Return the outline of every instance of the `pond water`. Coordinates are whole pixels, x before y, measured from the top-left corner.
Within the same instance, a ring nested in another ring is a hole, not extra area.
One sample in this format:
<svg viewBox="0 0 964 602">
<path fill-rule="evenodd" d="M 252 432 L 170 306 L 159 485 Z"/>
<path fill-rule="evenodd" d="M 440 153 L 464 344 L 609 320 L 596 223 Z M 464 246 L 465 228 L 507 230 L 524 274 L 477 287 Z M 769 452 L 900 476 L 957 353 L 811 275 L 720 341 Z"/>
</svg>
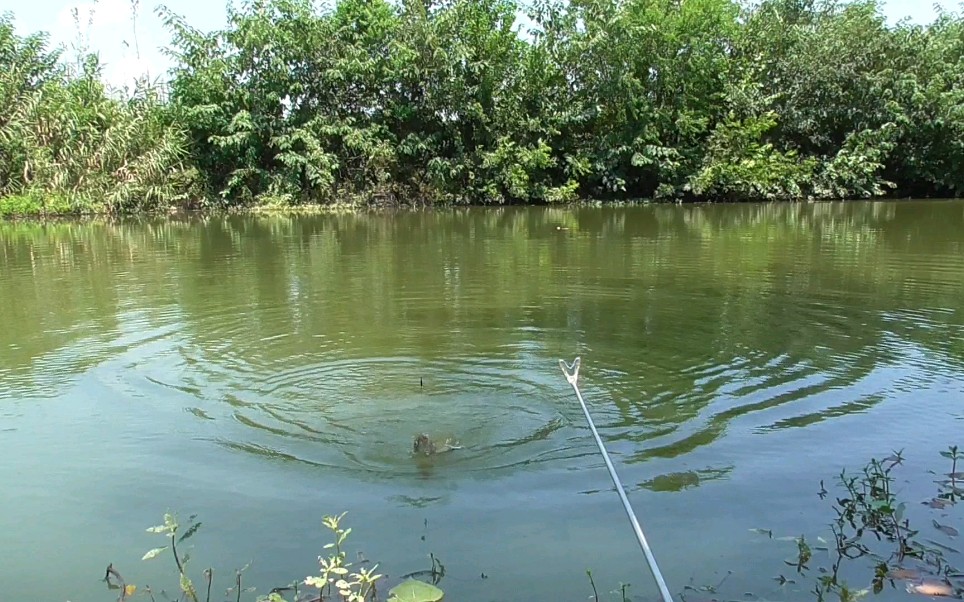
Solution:
<svg viewBox="0 0 964 602">
<path fill-rule="evenodd" d="M 0 225 L 0 599 L 80 602 L 117 599 L 100 580 L 110 562 L 133 584 L 176 591 L 170 556 L 141 562 L 144 552 L 165 542 L 144 530 L 170 510 L 202 521 L 189 567 L 198 583 L 203 567 L 214 566 L 216 601 L 245 564 L 244 583 L 262 592 L 317 572 L 317 557 L 328 540 L 321 517 L 345 511 L 351 560 L 359 550 L 392 578 L 431 567 L 431 553 L 446 566 L 441 586 L 450 600 L 587 600 L 590 569 L 602 600 L 627 582 L 629 599 L 657 600 L 657 591 L 575 397 L 557 362 L 582 356 L 581 388 L 672 592 L 695 599 L 712 595 L 683 589 L 720 584 L 717 599 L 810 599 L 817 573 L 799 576 L 783 561 L 795 557 L 796 543 L 777 537 L 804 534 L 813 541 L 831 521 L 834 476 L 902 448 L 907 462 L 896 470 L 898 491 L 923 536 L 956 549 L 962 542 L 931 527 L 932 520 L 964 530 L 962 505 L 936 511 L 918 503 L 935 495 L 935 474 L 950 469 L 939 451 L 964 442 L 964 202 L 909 201 L 765 205 L 478 209 L 318 216 L 238 216 Z M 464 448 L 427 460 L 412 457 L 413 436 L 456 437 Z M 863 587 L 872 574 L 859 562 L 851 577 Z M 880 598 L 903 599 L 910 595 L 889 587 Z M 822 479 L 832 494 L 825 501 L 816 496 Z M 772 540 L 754 528 L 773 529 Z"/>
</svg>

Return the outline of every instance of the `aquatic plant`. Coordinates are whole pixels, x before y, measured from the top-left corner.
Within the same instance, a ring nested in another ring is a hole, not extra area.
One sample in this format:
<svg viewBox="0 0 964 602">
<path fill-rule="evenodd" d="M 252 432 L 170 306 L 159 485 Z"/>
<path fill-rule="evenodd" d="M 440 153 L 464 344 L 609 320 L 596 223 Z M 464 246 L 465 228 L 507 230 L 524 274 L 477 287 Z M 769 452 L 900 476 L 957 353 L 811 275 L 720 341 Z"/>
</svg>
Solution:
<svg viewBox="0 0 964 602">
<path fill-rule="evenodd" d="M 319 562 L 322 570 L 320 575 L 306 577 L 305 584 L 318 589 L 320 593 L 320 600 L 330 599 L 333 585 L 344 602 L 364 602 L 377 599 L 376 582 L 383 576 L 375 573 L 376 565 L 369 569 L 361 568 L 353 572 L 348 572 L 353 563 L 347 562 L 345 552 L 341 546 L 350 533 L 352 528 L 344 529 L 339 525 L 346 513 L 336 516 L 325 516 L 323 524 L 335 534 L 335 541 L 324 545 L 325 549 L 334 549 L 334 554 L 326 558 L 319 556 Z"/>
<path fill-rule="evenodd" d="M 912 525 L 908 503 L 899 499 L 894 490 L 894 470 L 905 462 L 901 451 L 880 460 L 872 458 L 859 472 L 851 474 L 844 469 L 836 479 L 841 492 L 832 498 L 835 517 L 830 524 L 830 541 L 818 536 L 819 545 L 812 545 L 802 536 L 794 538 L 797 546 L 796 558 L 784 561 L 802 576 L 815 568 L 820 573 L 811 591 L 818 602 L 824 602 L 830 594 L 843 602 L 849 602 L 871 593 L 880 593 L 889 585 L 896 588 L 896 582 L 903 582 L 908 592 L 933 596 L 964 597 L 964 573 L 954 566 L 947 554 L 959 554 L 957 550 L 922 535 L 920 529 Z M 948 479 L 938 481 L 937 495 L 921 504 L 932 508 L 944 509 L 956 505 L 964 492 L 957 485 L 956 465 L 960 455 L 955 445 L 941 455 L 952 460 L 951 472 L 947 473 Z M 841 569 L 845 561 L 854 561 L 860 559 L 869 560 L 874 568 L 869 585 L 855 587 L 842 577 Z M 830 566 L 811 567 L 815 550 L 826 551 L 830 558 Z M 931 524 L 939 532 L 950 537 L 958 536 L 957 529 L 932 520 Z M 818 496 L 824 500 L 830 494 L 822 480 Z M 776 578 L 781 585 L 794 582 L 783 575 Z M 772 537 L 773 532 L 758 530 Z"/>
<path fill-rule="evenodd" d="M 320 571 L 317 575 L 310 575 L 287 586 L 272 589 L 268 594 L 257 598 L 259 602 L 325 602 L 338 600 L 342 602 L 375 602 L 379 599 L 377 585 L 384 576 L 376 572 L 378 564 L 365 568 L 348 561 L 344 545 L 352 529 L 343 527 L 342 522 L 347 512 L 334 516 L 324 516 L 322 523 L 333 534 L 333 540 L 323 546 L 329 553 L 318 557 Z M 202 523 L 196 521 L 196 514 L 190 517 L 184 530 L 174 514 L 166 513 L 162 524 L 148 528 L 147 532 L 161 535 L 168 539 L 168 544 L 151 549 L 143 555 L 142 560 L 153 560 L 169 550 L 176 568 L 180 592 L 179 598 L 194 602 L 201 602 L 202 597 L 186 570 L 191 556 L 178 549 L 178 545 L 196 534 Z M 445 593 L 437 586 L 445 568 L 432 554 L 431 584 L 413 578 L 418 572 L 403 576 L 403 581 L 388 591 L 387 602 L 439 602 Z M 124 602 L 137 592 L 137 586 L 126 582 L 112 563 L 107 568 L 104 579 L 110 590 L 120 590 L 118 602 Z M 240 602 L 243 594 L 253 592 L 255 588 L 244 588 L 241 580 L 245 567 L 236 571 L 234 584 L 226 591 Z M 202 572 L 205 581 L 203 598 L 204 602 L 210 602 L 214 573 L 211 567 Z M 142 590 L 154 601 L 154 594 L 149 586 Z M 291 593 L 290 601 L 285 596 Z"/>
<path fill-rule="evenodd" d="M 834 518 L 829 525 L 831 538 L 788 537 L 796 546 L 795 557 L 784 562 L 803 577 L 816 570 L 818 575 L 810 592 L 818 602 L 824 602 L 831 596 L 842 602 L 852 602 L 871 593 L 876 594 L 901 582 L 910 594 L 964 598 L 964 573 L 954 563 L 960 551 L 922 535 L 920 528 L 911 524 L 911 507 L 895 493 L 895 472 L 905 461 L 900 450 L 881 460 L 873 458 L 857 472 L 841 471 L 836 480 L 838 493 L 831 498 Z M 323 548 L 329 552 L 318 557 L 320 571 L 288 586 L 276 588 L 256 599 L 260 602 L 378 602 L 378 586 L 385 577 L 377 573 L 378 565 L 365 568 L 348 561 L 345 544 L 353 528 L 343 526 L 344 513 L 325 517 L 322 522 L 333 538 Z M 162 524 L 148 528 L 148 532 L 166 537 L 168 544 L 153 548 L 143 555 L 144 560 L 154 559 L 169 551 L 176 569 L 181 598 L 191 602 L 210 602 L 214 569 L 205 569 L 203 597 L 188 574 L 189 556 L 177 547 L 198 532 L 201 525 L 192 515 L 183 528 L 174 515 L 167 513 Z M 445 594 L 437 586 L 446 569 L 433 553 L 431 569 L 402 575 L 402 582 L 388 590 L 387 602 L 439 602 Z M 939 510 L 955 507 L 964 495 L 960 483 L 964 477 L 956 468 L 964 455 L 955 445 L 940 454 L 951 461 L 950 472 L 940 474 L 935 495 L 920 505 Z M 869 560 L 873 570 L 867 585 L 854 585 L 843 577 L 842 568 L 847 561 Z M 119 591 L 118 602 L 125 602 L 139 590 L 136 585 L 127 583 L 112 563 L 103 576 L 110 589 Z M 228 590 L 238 602 L 254 589 L 241 587 L 244 568 L 236 571 L 234 584 Z M 933 519 L 930 526 L 946 537 L 958 537 L 959 529 Z M 687 586 L 683 589 L 716 594 L 726 577 L 718 585 L 700 587 Z M 600 598 L 591 570 L 586 571 L 594 601 Z M 620 589 L 610 592 L 626 602 L 628 584 L 621 584 Z M 821 480 L 818 496 L 824 500 L 832 494 Z M 798 582 L 782 574 L 775 578 L 781 586 Z M 823 557 L 815 552 L 827 552 L 829 566 L 816 562 Z M 773 540 L 772 530 L 753 529 Z M 154 601 L 152 588 L 144 587 L 142 591 Z M 431 576 L 431 584 L 414 577 L 424 575 Z"/>
<path fill-rule="evenodd" d="M 948 480 L 939 482 L 941 485 L 947 487 L 947 492 L 944 494 L 952 501 L 957 501 L 957 498 L 964 494 L 964 490 L 958 487 L 958 481 L 964 480 L 964 473 L 957 472 L 957 466 L 958 460 L 964 460 L 964 452 L 958 450 L 958 445 L 948 447 L 948 450 L 940 452 L 942 456 L 952 461 L 951 471 L 947 474 Z"/>
<path fill-rule="evenodd" d="M 163 535 L 169 539 L 169 545 L 154 548 L 145 553 L 141 560 L 149 560 L 157 557 L 169 548 L 177 568 L 180 590 L 193 602 L 199 602 L 197 592 L 192 581 L 186 573 L 186 567 L 190 556 L 179 554 L 177 544 L 183 542 L 194 535 L 201 526 L 201 522 L 194 522 L 197 515 L 193 515 L 188 519 L 188 529 L 178 536 L 180 525 L 176 518 L 173 514 L 165 513 L 163 524 L 148 528 L 147 532 Z M 208 599 L 210 596 L 210 592 L 212 571 L 208 569 L 205 574 L 208 578 Z"/>
<path fill-rule="evenodd" d="M 443 598 L 443 594 L 442 590 L 435 586 L 415 579 L 409 579 L 404 582 L 396 586 L 389 591 L 390 597 L 388 602 L 438 602 Z"/>
</svg>

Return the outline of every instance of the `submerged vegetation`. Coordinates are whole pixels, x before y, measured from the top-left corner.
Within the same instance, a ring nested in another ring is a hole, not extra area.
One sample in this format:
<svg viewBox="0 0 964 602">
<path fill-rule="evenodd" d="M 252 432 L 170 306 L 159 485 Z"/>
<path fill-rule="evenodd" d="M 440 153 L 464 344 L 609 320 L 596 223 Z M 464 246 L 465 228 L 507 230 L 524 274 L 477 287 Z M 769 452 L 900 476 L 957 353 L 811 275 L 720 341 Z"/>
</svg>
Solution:
<svg viewBox="0 0 964 602">
<path fill-rule="evenodd" d="M 905 463 L 900 451 L 882 460 L 871 459 L 856 475 L 842 470 L 838 477 L 839 493 L 831 497 L 834 517 L 829 525 L 830 537 L 775 537 L 771 529 L 751 529 L 771 539 L 793 542 L 796 556 L 783 562 L 794 572 L 775 576 L 781 593 L 768 595 L 767 600 L 806 595 L 818 602 L 834 599 L 849 602 L 899 586 L 908 593 L 932 597 L 964 598 L 964 571 L 959 567 L 961 551 L 933 538 L 934 533 L 946 540 L 959 537 L 959 530 L 946 522 L 947 512 L 964 500 L 964 472 L 959 471 L 964 455 L 958 446 L 951 446 L 940 454 L 950 461 L 949 472 L 937 474 L 937 493 L 919 505 L 941 512 L 943 524 L 932 518 L 925 529 L 935 529 L 926 533 L 915 523 L 920 514 L 897 496 L 894 470 Z M 417 571 L 392 579 L 378 572 L 379 567 L 358 554 L 358 562 L 349 562 L 345 544 L 353 529 L 341 526 L 346 513 L 324 517 L 323 524 L 331 532 L 332 541 L 324 545 L 325 554 L 318 557 L 319 573 L 260 594 L 255 587 L 244 587 L 242 577 L 246 567 L 233 572 L 230 586 L 212 598 L 241 601 L 243 596 L 261 602 L 377 602 L 387 582 L 398 582 L 387 591 L 386 602 L 439 602 L 445 594 L 438 586 L 445 573 L 444 565 L 431 553 L 431 569 Z M 190 556 L 182 544 L 197 533 L 202 524 L 192 515 L 184 529 L 173 514 L 165 514 L 163 524 L 146 529 L 150 533 L 162 535 L 168 543 L 144 553 L 143 561 L 169 554 L 176 570 L 178 593 L 129 584 L 111 563 L 103 578 L 109 589 L 119 592 L 117 602 L 124 602 L 137 595 L 190 602 L 211 602 L 215 571 L 209 568 L 202 571 L 203 582 L 198 587 L 187 569 Z M 717 586 L 685 586 L 679 597 L 687 602 L 691 593 L 717 595 L 726 577 Z M 620 588 L 609 592 L 610 599 L 628 600 L 628 584 L 620 584 Z M 592 599 L 599 602 L 600 596 L 590 569 L 586 569 Z M 796 580 L 804 580 L 814 571 L 818 574 L 810 591 Z M 819 499 L 826 499 L 831 493 L 820 481 Z"/>
<path fill-rule="evenodd" d="M 139 83 L 123 93 L 104 87 L 97 59 L 82 52 L 68 65 L 40 34 L 18 38 L 10 15 L 0 20 L 0 192 L 0 214 L 91 210 L 111 212 L 172 207 L 244 207 L 338 202 L 553 203 L 582 198 L 696 200 L 837 199 L 886 195 L 961 196 L 964 182 L 964 18 L 944 12 L 932 24 L 888 26 L 877 1 L 767 0 L 751 5 L 731 0 L 446 0 L 341 0 L 318 7 L 309 0 L 246 0 L 229 11 L 225 30 L 201 32 L 162 6 L 157 9 L 169 28 L 174 66 L 166 83 Z"/>
<path fill-rule="evenodd" d="M 340 515 L 324 517 L 323 524 L 333 534 L 333 541 L 324 546 L 328 556 L 319 556 L 320 573 L 295 582 L 288 586 L 272 588 L 267 595 L 257 595 L 258 602 L 321 602 L 338 600 L 342 602 L 374 602 L 380 599 L 377 586 L 385 577 L 376 573 L 377 564 L 366 568 L 367 559 L 353 563 L 348 561 L 344 544 L 352 529 L 342 527 L 341 523 L 346 513 Z M 163 524 L 148 528 L 148 532 L 164 536 L 168 544 L 148 551 L 141 560 L 150 560 L 169 553 L 176 568 L 179 592 L 174 596 L 164 590 L 155 592 L 147 585 L 143 591 L 151 600 L 156 600 L 156 596 L 190 602 L 211 601 L 214 582 L 214 571 L 211 567 L 202 571 L 203 581 L 200 590 L 191 577 L 187 568 L 190 555 L 177 547 L 195 534 L 202 524 L 191 515 L 185 530 L 174 515 L 166 513 Z M 436 586 L 445 569 L 432 556 L 432 569 L 403 576 L 402 581 L 388 591 L 387 602 L 437 602 L 443 598 L 443 591 Z M 120 572 L 111 564 L 107 567 L 104 577 L 109 589 L 119 591 L 118 602 L 123 602 L 139 594 L 137 584 L 127 584 Z M 241 602 L 242 594 L 255 594 L 256 588 L 243 586 L 243 574 L 246 567 L 235 571 L 232 585 L 224 591 L 224 596 Z M 412 577 L 423 572 L 431 575 L 433 584 Z M 222 598 L 218 593 L 214 599 Z"/>
<path fill-rule="evenodd" d="M 795 542 L 796 556 L 785 562 L 803 579 L 815 572 L 817 576 L 810 592 L 817 602 L 836 599 L 842 602 L 851 602 L 872 593 L 879 594 L 887 588 L 900 588 L 909 593 L 932 597 L 964 598 L 964 571 L 960 551 L 947 544 L 959 535 L 959 529 L 931 518 L 923 529 L 917 522 L 919 515 L 907 502 L 898 497 L 895 470 L 905 462 L 901 451 L 881 460 L 873 459 L 854 475 L 843 470 L 838 477 L 839 493 L 832 496 L 821 480 L 819 494 L 820 499 L 831 498 L 835 517 L 829 526 L 829 537 L 817 536 L 815 544 L 804 536 L 785 538 Z M 940 453 L 950 461 L 950 472 L 938 474 L 936 495 L 919 504 L 941 512 L 941 520 L 946 521 L 947 512 L 964 499 L 964 473 L 957 471 L 964 455 L 956 445 Z M 775 578 L 781 586 L 790 587 L 796 585 L 795 579 L 782 574 Z M 759 533 L 773 537 L 772 530 L 754 529 Z M 827 564 L 818 561 L 826 555 Z M 845 567 L 849 563 L 855 563 L 856 567 Z"/>
</svg>

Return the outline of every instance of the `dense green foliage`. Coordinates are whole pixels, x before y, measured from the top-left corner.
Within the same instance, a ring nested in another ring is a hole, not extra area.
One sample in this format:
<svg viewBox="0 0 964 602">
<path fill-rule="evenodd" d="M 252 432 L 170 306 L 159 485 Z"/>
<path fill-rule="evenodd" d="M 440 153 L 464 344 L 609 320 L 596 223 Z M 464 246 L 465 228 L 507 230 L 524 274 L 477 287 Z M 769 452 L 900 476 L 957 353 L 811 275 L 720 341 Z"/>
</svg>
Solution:
<svg viewBox="0 0 964 602">
<path fill-rule="evenodd" d="M 225 30 L 202 33 L 162 7 L 176 61 L 164 100 L 148 89 L 123 100 L 111 99 L 97 79 L 96 63 L 71 75 L 43 48 L 43 37 L 15 38 L 7 21 L 0 23 L 0 194 L 57 194 L 102 199 L 110 210 L 192 200 L 215 205 L 290 204 L 347 200 L 450 202 L 557 202 L 582 197 L 734 200 L 868 197 L 884 195 L 961 196 L 964 187 L 964 18 L 944 13 L 933 24 L 888 26 L 876 1 L 770 0 L 751 6 L 729 0 L 399 0 L 341 0 L 320 9 L 309 0 L 247 0 L 229 12 Z"/>
<path fill-rule="evenodd" d="M 10 18 L 0 18 L 0 198 L 0 214 L 62 213 L 76 211 L 113 211 L 153 207 L 179 201 L 186 191 L 182 160 L 187 152 L 185 135 L 166 118 L 168 111 L 153 88 L 140 85 L 125 99 L 112 98 L 101 81 L 99 64 L 94 56 L 83 56 L 79 65 L 64 65 L 58 52 L 48 52 L 44 35 L 17 37 Z"/>
</svg>

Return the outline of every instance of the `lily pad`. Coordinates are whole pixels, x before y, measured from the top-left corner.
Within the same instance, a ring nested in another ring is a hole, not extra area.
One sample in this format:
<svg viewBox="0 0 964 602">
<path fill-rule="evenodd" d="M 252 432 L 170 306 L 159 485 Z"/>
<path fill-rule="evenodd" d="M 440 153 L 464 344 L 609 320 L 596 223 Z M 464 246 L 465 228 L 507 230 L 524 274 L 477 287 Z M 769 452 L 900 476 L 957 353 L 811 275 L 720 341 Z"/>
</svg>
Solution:
<svg viewBox="0 0 964 602">
<path fill-rule="evenodd" d="M 389 591 L 389 602 L 437 602 L 442 599 L 444 592 L 440 589 L 430 584 L 414 579 L 408 579 L 408 580 L 396 586 Z"/>
</svg>

